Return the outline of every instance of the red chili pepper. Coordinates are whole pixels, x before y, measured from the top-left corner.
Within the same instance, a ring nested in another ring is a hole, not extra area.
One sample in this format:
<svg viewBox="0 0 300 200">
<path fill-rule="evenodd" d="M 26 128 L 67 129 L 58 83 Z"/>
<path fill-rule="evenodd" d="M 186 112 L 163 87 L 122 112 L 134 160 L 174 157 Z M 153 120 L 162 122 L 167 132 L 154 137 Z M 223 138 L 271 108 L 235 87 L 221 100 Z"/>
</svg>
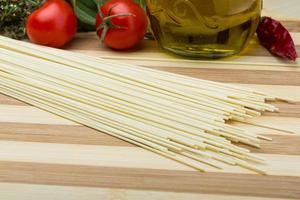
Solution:
<svg viewBox="0 0 300 200">
<path fill-rule="evenodd" d="M 272 53 L 280 57 L 289 59 L 295 61 L 297 58 L 297 54 L 293 40 L 290 34 L 286 28 L 279 22 L 269 17 L 263 17 L 259 25 L 257 30 L 257 34 L 261 44 Z"/>
</svg>

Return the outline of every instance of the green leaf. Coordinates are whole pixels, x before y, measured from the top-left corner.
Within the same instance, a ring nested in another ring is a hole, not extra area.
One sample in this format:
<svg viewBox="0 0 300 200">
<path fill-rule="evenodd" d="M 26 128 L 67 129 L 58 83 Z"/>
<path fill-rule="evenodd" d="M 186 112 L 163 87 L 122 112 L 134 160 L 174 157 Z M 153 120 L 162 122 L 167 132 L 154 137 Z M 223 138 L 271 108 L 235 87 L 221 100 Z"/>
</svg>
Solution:
<svg viewBox="0 0 300 200">
<path fill-rule="evenodd" d="M 93 8 L 89 8 L 86 4 L 82 3 L 82 1 L 78 0 L 74 0 L 72 1 L 74 8 L 74 9 L 78 19 L 82 22 L 88 25 L 95 26 L 95 19 L 97 12 L 97 8 L 94 7 L 94 10 Z M 82 0 L 85 1 L 87 0 Z"/>
<path fill-rule="evenodd" d="M 81 26 L 84 27 L 88 27 L 89 30 L 95 30 L 90 28 L 95 26 L 95 19 L 98 12 L 99 7 L 108 1 L 110 0 L 71 0 L 71 2 L 73 6 L 78 19 L 81 23 Z M 146 1 L 144 0 L 133 0 L 137 3 L 144 9 L 146 9 Z"/>
<path fill-rule="evenodd" d="M 146 8 L 147 4 L 146 6 L 146 1 L 144 0 L 133 0 L 140 5 L 143 9 L 147 9 Z"/>
<path fill-rule="evenodd" d="M 97 10 L 97 4 L 94 2 L 97 0 L 80 0 L 80 4 L 81 3 L 87 7 L 88 8 L 93 10 Z"/>
<path fill-rule="evenodd" d="M 98 8 L 102 5 L 106 3 L 108 0 L 93 0 L 95 4 L 96 4 Z"/>
</svg>

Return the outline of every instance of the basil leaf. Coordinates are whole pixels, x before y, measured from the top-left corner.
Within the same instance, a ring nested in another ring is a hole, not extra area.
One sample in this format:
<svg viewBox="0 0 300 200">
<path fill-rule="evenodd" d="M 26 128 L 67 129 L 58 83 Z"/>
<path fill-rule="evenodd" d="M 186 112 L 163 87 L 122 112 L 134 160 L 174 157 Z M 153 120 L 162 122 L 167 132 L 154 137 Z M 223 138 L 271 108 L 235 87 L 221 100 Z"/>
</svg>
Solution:
<svg viewBox="0 0 300 200">
<path fill-rule="evenodd" d="M 97 9 L 93 9 L 88 7 L 79 0 L 74 0 L 72 1 L 74 8 L 74 9 L 78 19 L 82 22 L 86 24 L 95 26 L 95 18 L 97 13 Z M 87 0 L 82 0 L 85 1 Z"/>
<path fill-rule="evenodd" d="M 110 0 L 71 0 L 71 2 L 74 8 L 74 10 L 81 25 L 81 27 L 88 27 L 88 30 L 94 30 L 95 23 L 95 19 L 98 12 L 98 10 L 100 6 Z M 146 1 L 144 0 L 133 0 L 137 3 L 144 9 L 146 9 Z"/>
<path fill-rule="evenodd" d="M 146 1 L 144 0 L 133 0 L 140 5 L 143 9 L 146 9 Z"/>
</svg>

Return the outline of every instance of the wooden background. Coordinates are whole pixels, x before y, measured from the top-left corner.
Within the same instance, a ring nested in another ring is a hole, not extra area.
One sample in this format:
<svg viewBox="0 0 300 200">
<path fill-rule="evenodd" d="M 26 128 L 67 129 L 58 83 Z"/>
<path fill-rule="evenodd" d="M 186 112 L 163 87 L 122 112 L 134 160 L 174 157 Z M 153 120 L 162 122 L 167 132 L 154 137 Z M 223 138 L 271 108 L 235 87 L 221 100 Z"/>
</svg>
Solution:
<svg viewBox="0 0 300 200">
<path fill-rule="evenodd" d="M 248 171 L 229 167 L 223 171 L 209 169 L 210 173 L 200 173 L 174 162 L 114 138 L 37 109 L 23 103 L 0 94 L 0 200 L 13 200 L 17 199 L 30 200 L 40 199 L 47 200 L 97 200 L 101 199 L 116 200 L 138 200 L 142 199 L 157 200 L 171 199 L 175 200 L 218 199 L 239 200 L 300 199 L 300 103 L 294 104 L 275 103 L 282 110 L 277 114 L 267 113 L 262 117 L 254 120 L 266 124 L 283 127 L 295 131 L 295 135 L 287 134 L 275 131 L 236 123 L 237 125 L 273 138 L 274 142 L 264 142 L 261 149 L 251 149 L 256 153 L 266 158 L 268 164 L 264 167 L 272 175 L 266 176 L 254 174 Z M 272 56 L 253 40 L 247 49 L 242 55 L 213 62 L 209 61 L 199 61 L 179 59 L 158 49 L 154 41 L 146 41 L 135 51 L 123 53 L 113 52 L 104 47 L 99 47 L 99 43 L 93 34 L 79 34 L 75 40 L 67 49 L 106 58 L 111 58 L 144 66 L 211 80 L 233 83 L 292 98 L 300 102 L 300 65 L 299 61 L 295 63 L 284 62 Z M 283 21 L 287 28 L 291 31 L 300 53 L 300 21 L 284 17 Z"/>
<path fill-rule="evenodd" d="M 264 6 L 268 11 L 272 11 L 274 12 L 283 14 L 283 15 L 295 18 L 300 19 L 300 1 L 298 0 L 264 0 Z"/>
</svg>

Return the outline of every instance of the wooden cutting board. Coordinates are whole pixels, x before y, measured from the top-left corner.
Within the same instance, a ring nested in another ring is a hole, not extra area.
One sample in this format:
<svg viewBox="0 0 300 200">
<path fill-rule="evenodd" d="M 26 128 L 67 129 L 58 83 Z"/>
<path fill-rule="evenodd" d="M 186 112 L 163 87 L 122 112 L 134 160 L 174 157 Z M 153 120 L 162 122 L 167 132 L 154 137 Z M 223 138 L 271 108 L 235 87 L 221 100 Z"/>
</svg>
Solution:
<svg viewBox="0 0 300 200">
<path fill-rule="evenodd" d="M 252 149 L 255 153 L 264 157 L 267 162 L 263 167 L 269 172 L 269 176 L 258 175 L 245 170 L 229 167 L 222 171 L 208 168 L 209 173 L 201 173 L 177 163 L 104 134 L 48 113 L 13 99 L 0 94 L 0 200 L 12 200 L 16 199 L 29 200 L 41 199 L 46 200 L 123 200 L 127 199 L 134 200 L 147 199 L 152 200 L 223 199 L 234 200 L 247 199 L 251 200 L 284 199 L 300 199 L 300 103 L 293 104 L 275 103 L 280 109 L 280 113 L 265 113 L 263 117 L 253 120 L 265 124 L 281 127 L 295 131 L 294 135 L 266 129 L 236 123 L 236 125 L 273 138 L 274 142 L 263 142 L 261 149 Z M 239 56 L 216 61 L 187 60 L 164 52 L 158 48 L 155 42 L 146 40 L 136 49 L 130 52 L 113 52 L 100 45 L 94 34 L 79 34 L 75 40 L 67 49 L 109 59 L 114 59 L 157 69 L 216 81 L 227 82 L 257 89 L 282 96 L 292 98 L 300 102 L 300 62 L 293 63 L 285 62 L 270 55 L 267 51 L 260 47 L 255 39 L 251 43 L 247 49 Z M 284 24 L 291 31 L 300 53 L 300 21 L 291 21 L 284 20 Z"/>
</svg>

